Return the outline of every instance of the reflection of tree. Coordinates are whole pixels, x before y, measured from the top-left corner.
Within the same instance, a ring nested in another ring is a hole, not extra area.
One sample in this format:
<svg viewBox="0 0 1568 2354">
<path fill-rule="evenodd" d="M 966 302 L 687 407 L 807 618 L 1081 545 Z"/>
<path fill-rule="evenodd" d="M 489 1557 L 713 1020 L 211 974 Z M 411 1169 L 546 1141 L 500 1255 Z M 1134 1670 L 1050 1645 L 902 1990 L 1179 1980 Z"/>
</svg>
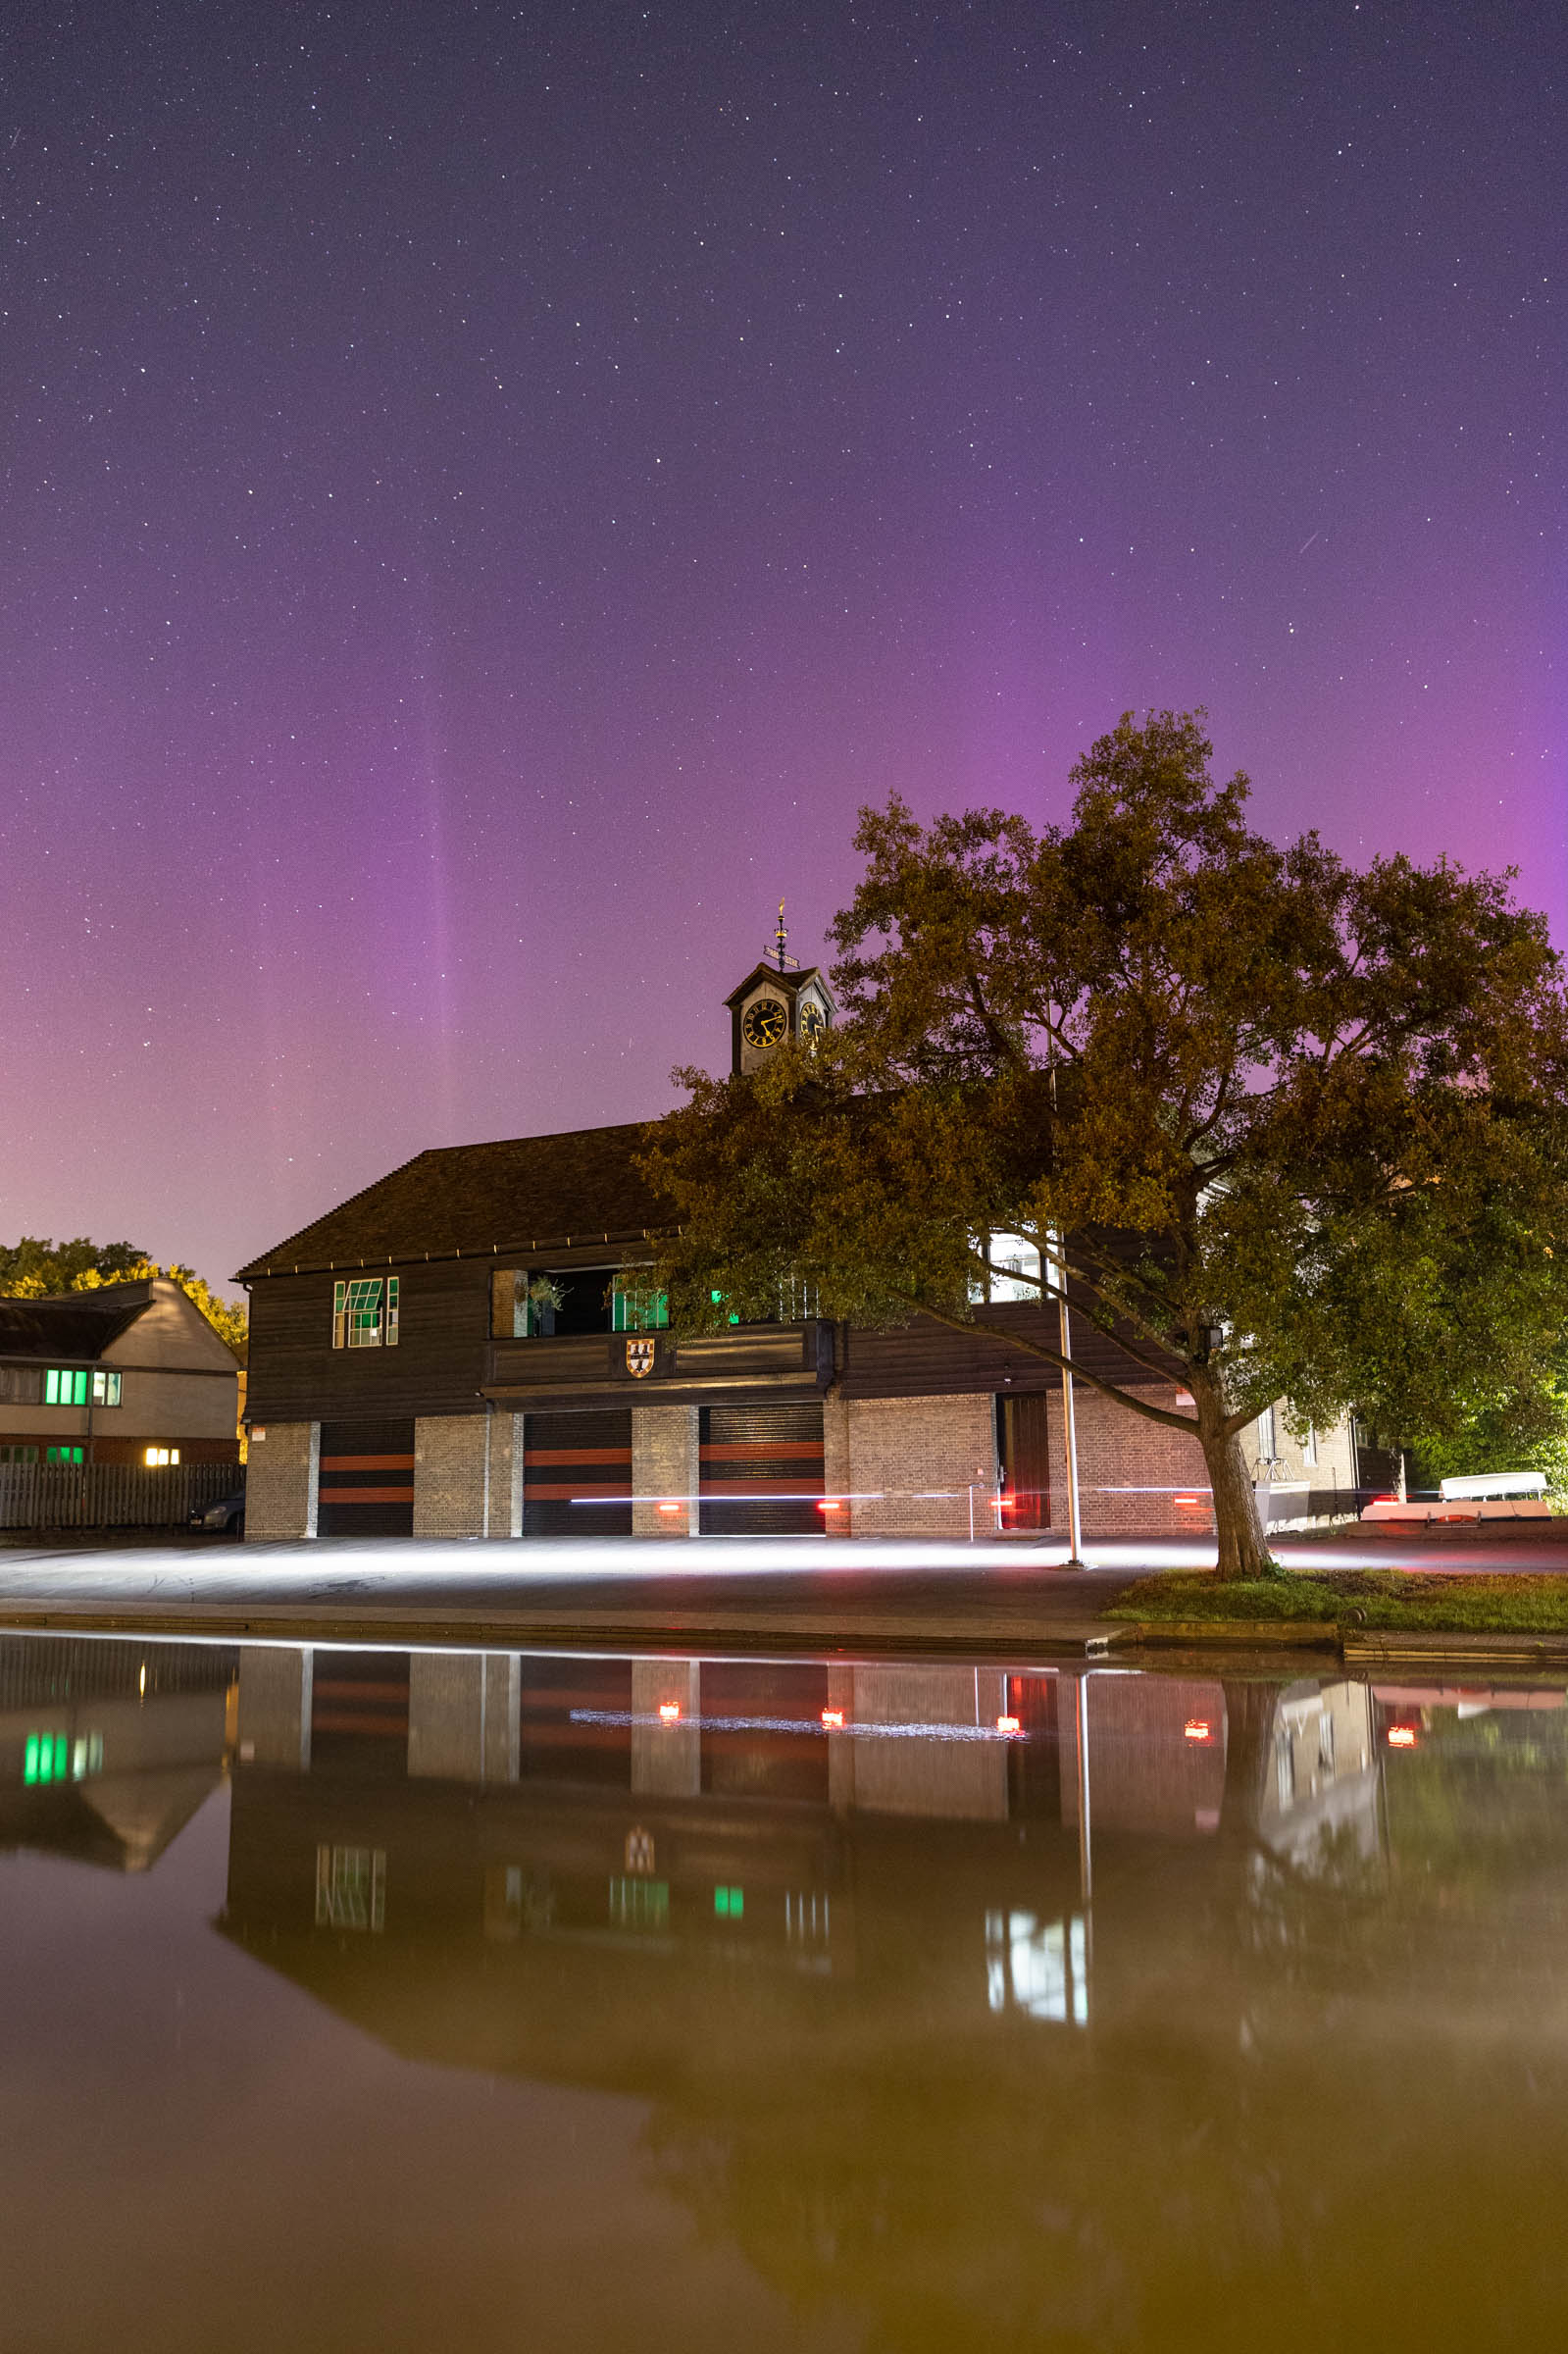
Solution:
<svg viewBox="0 0 1568 2354">
<path fill-rule="evenodd" d="M 733 2244 L 800 2311 L 847 2311 L 875 2349 L 1050 2347 L 1254 2348 L 1260 2328 L 1283 2350 L 1340 2342 L 1354 2314 L 1356 2336 L 1396 2345 L 1516 2342 L 1556 2310 L 1557 2284 L 1508 2270 L 1507 2251 L 1539 2226 L 1537 2252 L 1555 2243 L 1545 2188 L 1568 2154 L 1558 2100 L 1566 2072 L 1554 2066 L 1525 2152 L 1515 2136 L 1516 2069 L 1489 2111 L 1479 2074 L 1456 2130 L 1452 2070 L 1426 2048 L 1390 2055 L 1345 2044 L 1322 2016 L 1304 2040 L 1265 2011 L 1244 2048 L 1231 2021 L 1178 2006 L 1158 2027 L 1146 2020 L 1070 2055 L 1043 2030 L 1007 2036 L 942 2071 L 890 2046 L 852 2077 L 817 2071 L 803 2053 L 765 2081 L 732 2084 L 722 2105 L 694 2100 L 662 2108 L 650 2129 L 660 2176 L 714 2241 Z"/>
<path fill-rule="evenodd" d="M 1303 1860 L 1282 1851 L 1270 1801 L 1280 1688 L 1236 1677 L 1227 1682 L 1228 1749 L 1219 1833 L 1186 1845 L 1102 1840 L 1095 1854 L 1093 2015 L 1087 2031 L 1007 2018 L 978 2025 L 979 1986 L 968 2011 L 939 2009 L 928 1988 L 902 2011 L 866 1986 L 847 2034 L 802 2038 L 720 2084 L 698 2078 L 655 2111 L 648 2132 L 660 2176 L 715 2241 L 733 2242 L 798 2310 L 847 2315 L 873 2349 L 1186 2347 L 1314 2349 L 1342 2338 L 1445 2347 L 1552 2334 L 1560 2307 L 1554 2183 L 1568 2152 L 1568 2009 L 1557 1994 L 1562 1919 L 1540 1915 L 1537 1861 L 1512 1834 L 1490 1846 L 1491 1885 L 1524 1912 L 1492 1917 L 1479 1942 L 1444 1863 L 1457 1833 L 1482 1843 L 1508 1818 L 1507 1791 L 1484 1807 L 1465 1780 L 1511 1737 L 1465 1727 L 1455 1774 L 1422 1765 L 1441 1806 L 1415 1780 L 1399 1878 L 1341 1839 Z M 1553 1719 L 1545 1783 L 1532 1783 L 1528 1817 L 1556 1810 L 1548 1856 L 1568 1892 L 1568 1726 Z"/>
</svg>

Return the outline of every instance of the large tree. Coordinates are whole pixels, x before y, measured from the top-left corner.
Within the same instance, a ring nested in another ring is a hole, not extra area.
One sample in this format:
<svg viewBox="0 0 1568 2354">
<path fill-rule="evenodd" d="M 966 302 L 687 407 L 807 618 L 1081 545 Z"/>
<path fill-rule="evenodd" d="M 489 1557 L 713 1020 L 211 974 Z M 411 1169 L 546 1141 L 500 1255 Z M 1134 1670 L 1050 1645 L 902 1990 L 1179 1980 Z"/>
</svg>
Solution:
<svg viewBox="0 0 1568 2354">
<path fill-rule="evenodd" d="M 683 1220 L 660 1261 L 678 1323 L 768 1314 L 810 1284 L 824 1313 L 885 1326 L 924 1313 L 964 1329 L 983 1321 L 986 1281 L 1002 1270 L 996 1237 L 1021 1235 L 1040 1253 L 1037 1291 L 1118 1336 L 1130 1373 L 1120 1382 L 1058 1349 L 1048 1320 L 1022 1346 L 1201 1446 L 1212 1487 L 1222 1575 L 1255 1575 L 1269 1566 L 1239 1435 L 1276 1399 L 1322 1426 L 1354 1403 L 1406 1429 L 1454 1430 L 1501 1383 L 1516 1392 L 1545 1378 L 1561 1320 L 1561 1238 L 1568 1221 L 1568 1027 L 1558 965 L 1541 917 L 1514 905 L 1508 879 L 1392 856 L 1354 870 L 1310 834 L 1282 848 L 1247 826 L 1247 779 L 1215 783 L 1200 714 L 1126 717 L 1075 767 L 1073 823 L 1063 829 L 988 808 L 922 825 L 898 796 L 860 817 L 864 881 L 833 928 L 841 1021 L 819 1050 L 787 1049 L 751 1078 L 681 1072 L 691 1099 L 656 1128 L 647 1165 Z M 1161 1403 L 1162 1380 L 1193 1401 Z"/>
</svg>

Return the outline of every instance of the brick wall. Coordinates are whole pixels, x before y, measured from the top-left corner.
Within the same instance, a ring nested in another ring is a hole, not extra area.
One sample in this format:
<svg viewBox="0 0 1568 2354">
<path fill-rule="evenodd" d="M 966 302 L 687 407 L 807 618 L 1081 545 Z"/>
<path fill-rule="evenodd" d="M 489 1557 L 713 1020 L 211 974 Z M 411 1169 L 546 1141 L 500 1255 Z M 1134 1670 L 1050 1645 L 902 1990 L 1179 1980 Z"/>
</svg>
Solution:
<svg viewBox="0 0 1568 2354">
<path fill-rule="evenodd" d="M 422 1417 L 416 1420 L 414 1535 L 429 1537 L 488 1537 L 502 1540 L 521 1535 L 523 1507 L 522 1415 L 504 1412 L 488 1414 Z"/>
<path fill-rule="evenodd" d="M 420 1417 L 415 1423 L 414 1535 L 462 1537 L 482 1535 L 484 1529 L 486 1416 L 478 1414 L 444 1417 Z"/>
<path fill-rule="evenodd" d="M 313 1653 L 296 1649 L 243 1646 L 239 1658 L 237 1735 L 241 1763 L 301 1770 L 308 1766 Z"/>
<path fill-rule="evenodd" d="M 1110 1535 L 1123 1532 L 1209 1533 L 1213 1526 L 1206 1468 L 1197 1440 L 1151 1422 L 1079 1381 L 1074 1389 L 1082 1518 L 1086 1534 Z M 1048 1408 L 1052 1530 L 1064 1534 L 1068 1525 L 1067 1479 L 1060 1391 L 1049 1396 Z M 1150 1402 L 1180 1412 L 1175 1388 L 1149 1390 Z M 1176 1495 L 1196 1495 L 1201 1501 L 1197 1508 L 1177 1506 Z"/>
<path fill-rule="evenodd" d="M 503 1652 L 456 1655 L 416 1651 L 410 1656 L 408 1771 L 411 1777 L 434 1777 L 485 1783 L 515 1781 L 518 1777 L 519 1659 Z"/>
<path fill-rule="evenodd" d="M 695 1661 L 634 1660 L 632 1671 L 633 1722 L 631 1741 L 631 1778 L 632 1793 L 663 1797 L 697 1796 L 701 1788 L 700 1734 L 700 1663 Z M 659 1720 L 660 1706 L 672 1706 L 680 1713 L 671 1722 Z"/>
<path fill-rule="evenodd" d="M 996 1476 L 993 1397 L 987 1392 L 910 1399 L 828 1401 L 825 1409 L 825 1478 L 827 1495 L 849 1497 L 848 1512 L 829 1511 L 829 1532 L 860 1535 L 968 1537 L 971 1531 L 971 1488 L 974 1492 L 975 1532 L 983 1537 L 992 1531 L 991 1501 Z"/>
<path fill-rule="evenodd" d="M 491 1417 L 488 1537 L 501 1540 L 520 1537 L 523 1529 L 524 1482 L 524 1419 L 523 1414 L 497 1411 Z"/>
<path fill-rule="evenodd" d="M 693 1407 L 668 1406 L 641 1406 L 632 1408 L 632 1481 L 633 1498 L 632 1530 L 637 1537 L 685 1537 L 696 1532 L 695 1501 L 699 1488 L 699 1409 Z M 659 1509 L 675 1502 L 678 1510 Z"/>
<path fill-rule="evenodd" d="M 252 1431 L 246 1478 L 245 1535 L 248 1543 L 316 1537 L 321 1426 L 314 1422 L 270 1422 L 264 1438 Z"/>
</svg>

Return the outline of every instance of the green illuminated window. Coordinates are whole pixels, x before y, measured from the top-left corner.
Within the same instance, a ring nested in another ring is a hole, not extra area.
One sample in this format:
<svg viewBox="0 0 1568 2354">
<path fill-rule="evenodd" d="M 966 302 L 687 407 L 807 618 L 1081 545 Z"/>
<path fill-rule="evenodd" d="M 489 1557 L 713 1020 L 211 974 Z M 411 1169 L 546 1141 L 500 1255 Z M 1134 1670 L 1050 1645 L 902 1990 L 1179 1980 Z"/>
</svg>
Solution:
<svg viewBox="0 0 1568 2354">
<path fill-rule="evenodd" d="M 86 1368 L 51 1368 L 45 1371 L 45 1404 L 51 1406 L 84 1406 L 88 1401 L 89 1374 Z"/>
<path fill-rule="evenodd" d="M 613 1332 L 634 1332 L 668 1328 L 669 1322 L 668 1294 L 619 1278 L 613 1284 L 611 1298 Z"/>
<path fill-rule="evenodd" d="M 104 1748 L 102 1734 L 92 1733 L 74 1738 L 65 1731 L 43 1730 L 29 1733 L 25 1742 L 23 1778 L 25 1786 L 33 1787 L 82 1779 L 102 1771 Z"/>
<path fill-rule="evenodd" d="M 44 1459 L 50 1463 L 81 1464 L 83 1460 L 83 1450 L 81 1446 L 59 1445 L 47 1447 Z"/>
<path fill-rule="evenodd" d="M 382 1319 L 383 1281 L 380 1277 L 348 1279 L 334 1283 L 333 1302 L 332 1342 L 333 1349 L 397 1346 L 401 1280 L 393 1275 L 385 1280 L 385 1323 Z"/>
<path fill-rule="evenodd" d="M 615 1927 L 645 1931 L 666 1929 L 669 1925 L 670 1893 L 669 1882 L 638 1877 L 612 1877 L 609 1882 L 609 1919 Z"/>
<path fill-rule="evenodd" d="M 742 1918 L 744 1910 L 744 1892 L 741 1887 L 721 1885 L 714 1888 L 714 1912 L 717 1917 L 736 1919 Z"/>
<path fill-rule="evenodd" d="M 385 1881 L 385 1851 L 322 1845 L 317 1850 L 316 1898 L 316 1923 L 321 1926 L 381 1934 L 384 1928 Z"/>
</svg>

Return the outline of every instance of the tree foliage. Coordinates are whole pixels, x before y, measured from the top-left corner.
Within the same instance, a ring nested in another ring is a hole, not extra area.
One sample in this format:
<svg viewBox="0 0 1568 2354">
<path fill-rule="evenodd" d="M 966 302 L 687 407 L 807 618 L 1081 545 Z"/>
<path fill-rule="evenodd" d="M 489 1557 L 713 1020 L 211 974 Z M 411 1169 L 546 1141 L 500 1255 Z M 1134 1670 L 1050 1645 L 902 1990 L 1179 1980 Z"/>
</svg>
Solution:
<svg viewBox="0 0 1568 2354">
<path fill-rule="evenodd" d="M 1040 1299 L 1061 1293 L 1050 1239 L 1064 1237 L 1068 1289 L 1079 1315 L 1117 1334 L 1129 1371 L 1111 1383 L 1075 1357 L 1075 1370 L 1130 1408 L 1199 1439 L 1214 1491 L 1223 1570 L 1250 1574 L 1263 1562 L 1238 1434 L 1276 1399 L 1324 1427 L 1353 1403 L 1408 1430 L 1453 1433 L 1494 1394 L 1539 1391 L 1561 1324 L 1561 1239 L 1568 1222 L 1568 1029 L 1559 968 L 1541 917 L 1514 904 L 1508 878 L 1391 856 L 1355 870 L 1309 833 L 1282 848 L 1247 825 L 1248 780 L 1215 783 L 1200 714 L 1125 717 L 1075 768 L 1073 824 L 1041 827 L 994 808 L 921 824 L 900 797 L 862 813 L 856 840 L 866 873 L 834 928 L 841 1020 L 820 1050 L 785 1048 L 754 1078 L 681 1073 L 691 1098 L 656 1129 L 647 1166 L 683 1220 L 661 1264 L 679 1321 L 766 1313 L 791 1282 L 814 1285 L 825 1313 L 885 1325 L 924 1312 L 955 1325 L 981 1324 L 998 1235 L 1022 1235 L 1041 1251 Z M 1045 1319 L 1025 1346 L 1061 1362 Z"/>
<path fill-rule="evenodd" d="M 238 1358 L 244 1360 L 248 1340 L 248 1315 L 243 1304 L 229 1302 L 212 1291 L 203 1278 L 184 1264 L 158 1265 L 137 1247 L 123 1242 L 100 1247 L 81 1237 L 56 1246 L 51 1240 L 24 1236 L 15 1246 L 0 1245 L 0 1296 L 35 1298 L 99 1289 L 114 1284 L 163 1278 L 178 1283 Z"/>
</svg>

